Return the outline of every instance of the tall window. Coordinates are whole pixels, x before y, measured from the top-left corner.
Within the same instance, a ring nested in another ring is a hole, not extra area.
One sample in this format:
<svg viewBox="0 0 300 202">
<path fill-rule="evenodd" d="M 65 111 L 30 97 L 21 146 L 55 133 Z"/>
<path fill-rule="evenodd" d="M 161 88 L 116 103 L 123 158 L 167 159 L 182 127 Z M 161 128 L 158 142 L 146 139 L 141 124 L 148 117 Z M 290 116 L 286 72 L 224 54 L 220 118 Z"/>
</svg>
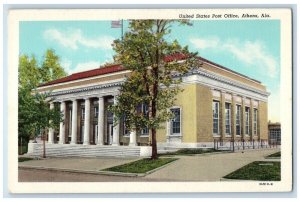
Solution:
<svg viewBox="0 0 300 202">
<path fill-rule="evenodd" d="M 225 133 L 229 135 L 231 134 L 231 104 L 229 103 L 225 103 Z"/>
<path fill-rule="evenodd" d="M 85 118 L 85 108 L 81 108 L 81 120 L 84 120 Z"/>
<path fill-rule="evenodd" d="M 236 105 L 236 135 L 239 135 L 237 136 L 241 135 L 241 107 L 240 105 Z"/>
<path fill-rule="evenodd" d="M 217 101 L 213 101 L 213 134 L 219 134 L 219 102 Z"/>
<path fill-rule="evenodd" d="M 68 133 L 69 140 L 71 140 L 72 128 L 72 110 L 70 107 L 69 112 L 69 135 Z"/>
<path fill-rule="evenodd" d="M 98 107 L 94 107 L 94 118 L 98 118 L 99 110 L 99 108 Z"/>
<path fill-rule="evenodd" d="M 148 105 L 144 104 L 142 104 L 142 112 L 145 118 L 147 116 L 148 112 Z M 142 135 L 148 135 L 149 133 L 149 129 L 150 128 L 146 127 L 144 128 L 143 128 L 141 132 L 142 132 Z"/>
<path fill-rule="evenodd" d="M 129 132 L 126 126 L 126 122 L 125 124 L 126 120 L 126 115 L 124 115 L 123 118 L 123 126 L 124 130 L 123 131 L 123 135 L 129 135 Z"/>
<path fill-rule="evenodd" d="M 249 124 L 250 116 L 249 118 L 250 113 L 249 115 L 250 109 L 249 107 L 245 107 L 245 134 L 248 135 L 249 135 Z"/>
<path fill-rule="evenodd" d="M 254 118 L 253 116 L 253 134 L 256 135 L 257 135 L 257 109 L 254 109 L 253 114 Z"/>
<path fill-rule="evenodd" d="M 171 126 L 172 131 L 171 129 L 172 134 L 180 134 L 181 129 L 180 124 L 180 108 L 175 108 L 171 109 L 171 111 L 174 115 L 174 117 L 171 122 L 172 125 Z"/>
</svg>

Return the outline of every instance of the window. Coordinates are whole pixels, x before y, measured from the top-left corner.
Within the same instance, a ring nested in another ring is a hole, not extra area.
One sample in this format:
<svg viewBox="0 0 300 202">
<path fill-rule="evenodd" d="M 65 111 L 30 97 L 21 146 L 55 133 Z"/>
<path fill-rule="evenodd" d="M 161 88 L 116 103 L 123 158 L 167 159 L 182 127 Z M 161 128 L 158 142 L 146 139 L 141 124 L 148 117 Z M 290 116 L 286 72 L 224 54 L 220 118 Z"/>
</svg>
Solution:
<svg viewBox="0 0 300 202">
<path fill-rule="evenodd" d="M 124 130 L 123 128 L 123 134 L 124 136 L 129 135 L 129 132 L 126 126 L 126 115 L 124 115 L 123 118 L 123 126 Z"/>
<path fill-rule="evenodd" d="M 98 118 L 99 110 L 99 108 L 98 107 L 94 107 L 94 118 Z"/>
<path fill-rule="evenodd" d="M 171 134 L 180 134 L 181 130 L 180 121 L 180 116 L 181 116 L 180 112 L 180 108 L 174 108 L 170 110 L 172 111 L 171 112 L 174 114 L 174 118 L 171 121 Z"/>
<path fill-rule="evenodd" d="M 145 118 L 146 117 L 147 119 L 148 109 L 148 105 L 144 104 L 143 103 L 141 107 L 142 111 L 142 112 Z M 149 129 L 150 128 L 146 127 L 142 129 L 141 134 L 142 135 L 148 135 L 149 133 Z"/>
<path fill-rule="evenodd" d="M 231 104 L 229 103 L 225 103 L 225 132 L 227 135 L 231 135 Z"/>
<path fill-rule="evenodd" d="M 240 136 L 241 134 L 241 124 L 240 126 L 241 120 L 241 107 L 240 105 L 236 105 L 236 135 Z"/>
<path fill-rule="evenodd" d="M 219 102 L 217 101 L 213 101 L 213 134 L 219 134 Z"/>
<path fill-rule="evenodd" d="M 254 108 L 253 115 L 254 116 L 253 119 L 253 134 L 256 135 L 257 135 L 257 109 Z"/>
<path fill-rule="evenodd" d="M 81 120 L 84 120 L 85 118 L 85 108 L 81 108 Z"/>
<path fill-rule="evenodd" d="M 70 107 L 69 112 L 69 135 L 68 133 L 69 140 L 71 138 L 72 130 L 72 110 Z"/>
<path fill-rule="evenodd" d="M 249 116 L 249 109 L 250 111 L 249 107 L 245 107 L 245 134 L 248 135 L 249 135 L 249 119 L 250 121 Z"/>
</svg>

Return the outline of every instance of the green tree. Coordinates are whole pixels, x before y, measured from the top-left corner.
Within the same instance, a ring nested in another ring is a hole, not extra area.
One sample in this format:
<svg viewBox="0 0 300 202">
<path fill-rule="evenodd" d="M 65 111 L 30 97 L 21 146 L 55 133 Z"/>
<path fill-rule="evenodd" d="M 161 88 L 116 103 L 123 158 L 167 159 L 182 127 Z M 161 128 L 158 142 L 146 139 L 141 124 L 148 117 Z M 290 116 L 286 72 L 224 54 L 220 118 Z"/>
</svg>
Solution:
<svg viewBox="0 0 300 202">
<path fill-rule="evenodd" d="M 61 78 L 67 76 L 67 75 L 64 69 L 61 67 L 60 63 L 60 59 L 58 55 L 56 55 L 54 50 L 52 49 L 48 49 L 45 54 L 43 60 L 43 62 L 40 69 L 40 75 L 41 73 L 40 80 L 41 78 L 40 82 L 44 83 Z"/>
<path fill-rule="evenodd" d="M 37 88 L 40 83 L 50 81 L 49 79 L 57 79 L 67 75 L 63 69 L 59 64 L 59 57 L 55 55 L 54 50 L 47 50 L 45 56 L 44 60 L 42 63 L 42 67 L 39 67 L 37 61 L 34 56 L 29 57 L 26 55 L 21 55 L 19 58 L 19 74 L 18 97 L 19 106 L 18 119 L 18 133 L 19 141 L 23 140 L 22 142 L 26 144 L 28 143 L 29 139 L 34 137 L 41 132 L 44 136 L 49 127 L 58 128 L 61 117 L 59 109 L 56 107 L 50 111 L 49 104 L 49 100 L 48 98 L 49 94 L 42 94 L 36 93 L 35 89 Z"/>
<path fill-rule="evenodd" d="M 37 62 L 34 56 L 33 55 L 30 59 L 27 55 L 21 55 L 19 58 L 19 86 L 23 88 L 29 87 L 34 88 L 39 84 L 40 74 Z"/>
<path fill-rule="evenodd" d="M 157 153 L 156 132 L 163 122 L 173 117 L 169 109 L 174 105 L 175 97 L 181 90 L 178 84 L 181 84 L 181 75 L 187 72 L 195 61 L 195 53 L 190 53 L 187 47 L 181 47 L 177 41 L 168 41 L 167 38 L 171 32 L 171 25 L 191 25 L 188 20 L 132 20 L 129 25 L 129 30 L 125 35 L 122 40 L 114 40 L 113 47 L 116 53 L 115 57 L 115 61 L 121 64 L 127 69 L 132 71 L 131 75 L 126 79 L 125 83 L 121 86 L 120 93 L 117 99 L 118 103 L 110 108 L 116 116 L 115 121 L 119 120 L 124 117 L 126 127 L 130 130 L 136 130 L 137 132 L 146 127 L 151 131 L 152 159 L 158 159 Z M 184 60 L 179 61 L 175 58 L 168 61 L 168 57 L 175 54 L 185 56 Z M 146 111 L 140 110 L 142 105 L 146 105 L 149 109 Z M 173 75 L 175 72 L 179 74 L 175 79 Z"/>
</svg>

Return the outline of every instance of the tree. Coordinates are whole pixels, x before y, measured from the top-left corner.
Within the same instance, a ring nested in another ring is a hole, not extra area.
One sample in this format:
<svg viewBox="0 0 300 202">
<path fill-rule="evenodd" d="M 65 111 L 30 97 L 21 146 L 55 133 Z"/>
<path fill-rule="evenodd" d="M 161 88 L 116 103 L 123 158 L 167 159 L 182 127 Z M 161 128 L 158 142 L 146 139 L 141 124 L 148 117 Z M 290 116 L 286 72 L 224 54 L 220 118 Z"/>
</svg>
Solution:
<svg viewBox="0 0 300 202">
<path fill-rule="evenodd" d="M 44 138 L 45 136 L 45 131 L 50 127 L 54 128 L 58 128 L 61 117 L 60 112 L 58 108 L 50 109 L 48 102 L 52 100 L 47 99 L 50 94 L 43 94 L 35 93 L 35 89 L 37 88 L 40 83 L 49 81 L 49 79 L 57 79 L 67 75 L 63 69 L 59 64 L 59 57 L 55 55 L 54 50 L 47 50 L 45 56 L 44 60 L 42 63 L 42 67 L 39 67 L 37 61 L 34 56 L 29 57 L 26 55 L 21 55 L 19 58 L 19 74 L 18 97 L 19 106 L 18 121 L 18 133 L 19 141 L 24 139 L 23 143 L 27 144 L 30 138 L 34 137 L 38 134 L 42 132 Z"/>
<path fill-rule="evenodd" d="M 125 33 L 123 40 L 114 40 L 113 47 L 116 53 L 114 60 L 121 64 L 127 69 L 133 71 L 120 88 L 120 94 L 117 99 L 117 104 L 111 107 L 111 111 L 115 114 L 115 120 L 117 121 L 124 118 L 127 129 L 138 131 L 146 127 L 150 129 L 151 133 L 152 155 L 152 159 L 157 159 L 157 153 L 156 132 L 163 122 L 173 117 L 169 109 L 174 105 L 175 97 L 181 90 L 178 85 L 181 81 L 181 75 L 187 72 L 195 61 L 195 53 L 190 53 L 187 47 L 181 47 L 177 41 L 169 42 L 166 38 L 171 32 L 171 24 L 182 25 L 191 25 L 187 20 L 132 20 L 129 25 L 129 32 Z M 176 57 L 172 58 L 173 54 L 183 56 L 184 60 L 179 62 Z M 142 105 L 146 105 L 149 110 L 143 111 L 141 108 Z M 173 74 L 176 72 L 179 76 L 174 78 Z M 171 55 L 171 59 L 167 58 Z"/>
<path fill-rule="evenodd" d="M 61 66 L 60 63 L 60 59 L 58 55 L 56 55 L 54 50 L 52 49 L 48 49 L 45 54 L 43 60 L 43 62 L 40 69 L 40 75 L 41 73 L 40 80 L 41 78 L 40 82 L 44 83 L 47 82 L 61 78 L 67 76 L 67 75 L 65 71 Z"/>
<path fill-rule="evenodd" d="M 18 101 L 19 105 L 18 122 L 18 136 L 19 142 L 23 142 L 26 144 L 36 131 L 32 124 L 33 116 L 32 112 L 31 107 L 34 103 L 33 97 L 31 94 L 31 90 L 37 86 L 39 82 L 39 71 L 37 62 L 34 56 L 29 57 L 26 55 L 21 55 L 19 58 L 19 65 L 18 72 L 19 70 L 18 85 Z"/>
</svg>

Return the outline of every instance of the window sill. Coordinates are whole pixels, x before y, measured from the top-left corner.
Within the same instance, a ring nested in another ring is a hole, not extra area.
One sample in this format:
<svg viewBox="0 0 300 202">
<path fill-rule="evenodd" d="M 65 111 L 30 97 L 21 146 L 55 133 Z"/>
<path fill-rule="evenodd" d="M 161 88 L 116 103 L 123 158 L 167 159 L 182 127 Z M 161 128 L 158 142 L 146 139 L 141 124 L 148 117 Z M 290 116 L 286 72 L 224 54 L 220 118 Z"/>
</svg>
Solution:
<svg viewBox="0 0 300 202">
<path fill-rule="evenodd" d="M 182 137 L 182 135 L 180 134 L 174 134 L 170 135 L 167 135 L 167 137 Z"/>
<path fill-rule="evenodd" d="M 232 135 L 225 135 L 225 137 L 232 137 Z"/>
<path fill-rule="evenodd" d="M 138 137 L 149 137 L 149 135 L 141 135 Z"/>
<path fill-rule="evenodd" d="M 213 134 L 213 138 L 214 137 L 218 138 L 222 136 L 220 135 Z"/>
</svg>

